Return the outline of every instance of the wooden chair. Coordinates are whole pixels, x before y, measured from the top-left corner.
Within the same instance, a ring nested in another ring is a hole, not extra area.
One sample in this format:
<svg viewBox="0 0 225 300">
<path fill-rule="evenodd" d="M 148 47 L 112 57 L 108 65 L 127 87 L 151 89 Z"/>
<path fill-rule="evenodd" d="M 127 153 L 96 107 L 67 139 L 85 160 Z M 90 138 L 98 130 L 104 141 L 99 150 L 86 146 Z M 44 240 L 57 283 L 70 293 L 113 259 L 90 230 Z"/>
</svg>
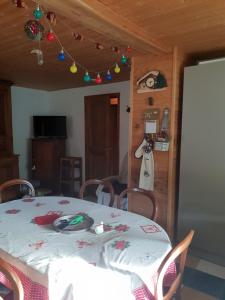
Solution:
<svg viewBox="0 0 225 300">
<path fill-rule="evenodd" d="M 35 191 L 33 186 L 29 181 L 22 179 L 11 179 L 13 180 L 9 180 L 0 185 L 0 203 L 11 200 L 14 197 L 18 197 L 18 193 L 14 190 L 9 192 L 9 189 L 7 193 L 7 189 L 12 188 L 10 187 L 15 187 L 19 185 L 20 187 L 22 186 L 26 187 L 27 190 L 28 188 L 29 194 L 32 197 L 36 196 L 35 195 Z M 5 196 L 7 197 L 3 197 L 3 194 L 7 195 Z"/>
<path fill-rule="evenodd" d="M 96 186 L 103 185 L 105 189 L 106 187 L 108 191 L 109 190 L 110 195 L 110 199 L 109 206 L 112 207 L 114 202 L 114 190 L 112 185 L 109 181 L 105 180 L 95 179 L 90 179 L 83 183 L 80 190 L 79 197 L 82 199 L 84 199 L 84 194 L 86 190 L 87 187 L 89 186 L 98 185 Z"/>
<path fill-rule="evenodd" d="M 185 266 L 187 253 L 192 240 L 194 234 L 194 230 L 191 230 L 184 240 L 180 242 L 177 246 L 170 251 L 164 259 L 159 268 L 156 286 L 156 292 L 155 299 L 158 300 L 167 300 L 172 299 L 175 294 L 176 294 L 176 299 L 180 299 L 180 293 L 182 278 Z M 175 261 L 179 256 L 179 264 L 177 268 L 177 275 L 175 280 L 164 296 L 163 294 L 163 282 L 164 276 L 167 270 L 171 263 Z"/>
<path fill-rule="evenodd" d="M 12 293 L 13 295 L 14 296 L 9 298 L 11 299 L 16 300 L 23 300 L 24 298 L 24 292 L 23 287 L 21 281 L 19 277 L 9 264 L 7 262 L 0 258 L 0 272 L 5 275 L 6 279 L 7 278 L 11 285 L 11 289 L 8 290 L 10 294 L 10 297 Z M 1 294 L 1 287 L 0 290 L 0 299 L 8 299 L 9 295 L 9 293 L 7 296 L 4 289 L 4 293 Z"/>
<path fill-rule="evenodd" d="M 152 207 L 152 210 L 150 214 L 148 214 L 151 220 L 155 221 L 157 217 L 157 214 L 158 208 L 156 200 L 152 192 L 139 188 L 128 188 L 121 192 L 118 199 L 117 207 L 120 209 L 121 207 L 122 199 L 123 199 L 125 195 L 132 194 L 136 194 L 141 196 L 137 198 L 139 202 L 139 199 L 141 203 L 141 197 L 143 200 L 143 196 L 144 197 L 148 199 L 148 202 L 150 202 Z M 135 206 L 133 207 L 135 208 L 130 210 L 133 212 L 135 212 L 139 214 L 142 214 L 141 210 L 136 210 Z M 140 203 L 138 203 L 138 207 L 142 209 L 143 209 Z M 129 203 L 129 199 L 128 201 L 128 211 L 130 207 Z M 146 212 L 146 210 L 144 207 L 144 211 Z"/>
</svg>

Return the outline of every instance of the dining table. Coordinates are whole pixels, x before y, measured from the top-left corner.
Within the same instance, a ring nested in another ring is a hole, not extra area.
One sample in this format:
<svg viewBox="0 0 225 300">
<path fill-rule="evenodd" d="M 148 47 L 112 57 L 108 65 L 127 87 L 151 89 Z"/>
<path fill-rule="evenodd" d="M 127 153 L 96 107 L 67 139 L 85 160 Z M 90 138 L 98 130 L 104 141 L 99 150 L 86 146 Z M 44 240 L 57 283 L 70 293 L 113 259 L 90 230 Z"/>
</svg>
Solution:
<svg viewBox="0 0 225 300">
<path fill-rule="evenodd" d="M 24 289 L 24 300 L 87 300 L 91 299 L 106 300 L 135 300 L 154 299 L 155 287 L 157 276 L 157 271 L 162 261 L 171 249 L 171 242 L 165 230 L 157 223 L 143 216 L 134 213 L 76 198 L 60 196 L 46 196 L 42 197 L 28 197 L 0 204 L 0 257 L 9 262 L 20 278 Z M 55 225 L 71 216 L 86 217 L 93 221 L 85 229 L 67 231 L 61 230 Z M 170 287 L 176 275 L 176 265 L 172 262 L 165 275 L 164 284 Z M 1 272 L 0 275 L 0 282 L 9 287 L 9 283 Z M 51 216 L 55 216 L 55 220 L 50 222 L 43 222 L 43 220 L 51 220 Z M 103 231 L 97 232 L 100 223 L 103 227 Z"/>
</svg>

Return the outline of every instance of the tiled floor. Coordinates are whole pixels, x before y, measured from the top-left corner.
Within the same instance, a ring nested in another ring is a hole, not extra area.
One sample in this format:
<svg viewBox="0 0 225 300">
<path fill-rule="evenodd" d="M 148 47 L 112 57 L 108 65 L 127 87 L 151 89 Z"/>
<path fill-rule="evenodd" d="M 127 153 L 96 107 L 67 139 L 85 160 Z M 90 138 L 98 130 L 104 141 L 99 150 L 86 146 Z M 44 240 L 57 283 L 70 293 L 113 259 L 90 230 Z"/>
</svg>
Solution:
<svg viewBox="0 0 225 300">
<path fill-rule="evenodd" d="M 215 300 L 217 299 L 209 295 L 205 294 L 193 289 L 187 287 L 183 287 L 181 296 L 181 300 Z"/>
<path fill-rule="evenodd" d="M 187 261 L 186 265 L 192 268 L 197 269 L 203 272 L 225 279 L 225 267 L 219 266 L 204 260 L 194 257 L 190 257 L 190 255 L 187 259 Z M 182 290 L 181 300 L 216 300 L 216 298 L 193 289 L 184 286 Z"/>
</svg>

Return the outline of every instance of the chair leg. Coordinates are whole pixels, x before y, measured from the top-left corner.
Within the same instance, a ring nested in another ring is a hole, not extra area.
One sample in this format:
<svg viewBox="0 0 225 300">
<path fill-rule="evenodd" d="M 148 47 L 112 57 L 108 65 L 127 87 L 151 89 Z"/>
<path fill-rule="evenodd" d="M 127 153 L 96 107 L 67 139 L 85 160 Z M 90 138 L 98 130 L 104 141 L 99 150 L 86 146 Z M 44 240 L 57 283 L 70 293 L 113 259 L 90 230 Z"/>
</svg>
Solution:
<svg viewBox="0 0 225 300">
<path fill-rule="evenodd" d="M 179 288 L 178 286 L 178 288 L 175 295 L 174 294 L 175 298 L 173 299 L 177 300 L 181 300 L 182 299 L 181 296 L 182 293 L 181 293 L 183 286 L 182 284 Z"/>
</svg>

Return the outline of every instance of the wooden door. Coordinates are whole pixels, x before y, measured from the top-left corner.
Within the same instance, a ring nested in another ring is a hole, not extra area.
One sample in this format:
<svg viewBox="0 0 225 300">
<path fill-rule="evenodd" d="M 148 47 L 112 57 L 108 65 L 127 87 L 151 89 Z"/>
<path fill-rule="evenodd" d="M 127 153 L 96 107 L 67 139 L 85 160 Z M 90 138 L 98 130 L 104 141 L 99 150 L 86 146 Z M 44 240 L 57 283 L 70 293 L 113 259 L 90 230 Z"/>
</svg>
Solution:
<svg viewBox="0 0 225 300">
<path fill-rule="evenodd" d="M 103 178 L 112 175 L 118 174 L 119 170 L 119 94 L 104 94 L 106 95 L 85 96 L 85 169 L 86 179 Z"/>
</svg>

